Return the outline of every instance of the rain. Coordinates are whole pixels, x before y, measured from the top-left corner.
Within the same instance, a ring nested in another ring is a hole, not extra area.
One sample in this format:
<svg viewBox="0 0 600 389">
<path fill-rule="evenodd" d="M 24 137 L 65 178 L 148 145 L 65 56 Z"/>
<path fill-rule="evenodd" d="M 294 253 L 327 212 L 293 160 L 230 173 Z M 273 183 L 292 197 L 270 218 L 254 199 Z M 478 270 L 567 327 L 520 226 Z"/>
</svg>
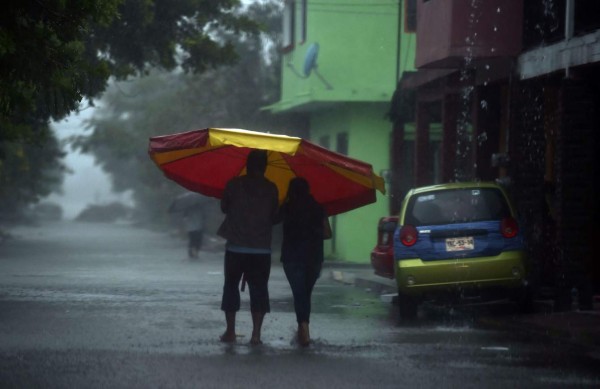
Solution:
<svg viewBox="0 0 600 389">
<path fill-rule="evenodd" d="M 600 271 L 594 244 L 600 217 L 600 113 L 600 2 L 580 0 L 332 0 L 152 1 L 117 0 L 44 4 L 33 0 L 11 5 L 0 19 L 0 334 L 0 388 L 54 387 L 125 388 L 391 388 L 406 387 L 527 388 L 600 387 Z M 324 260 L 310 300 L 310 338 L 307 342 L 282 257 L 285 231 L 280 213 L 272 221 L 269 251 L 268 310 L 257 343 L 247 273 L 238 287 L 242 299 L 233 339 L 224 337 L 228 320 L 223 311 L 226 254 L 250 249 L 225 238 L 226 208 L 221 200 L 233 177 L 247 175 L 245 156 L 254 147 L 268 150 L 266 178 L 276 183 L 279 205 L 292 201 L 286 191 L 292 176 L 306 177 L 333 233 L 322 240 Z M 215 128 L 235 138 L 210 138 Z M 299 147 L 291 152 L 282 145 L 297 139 Z"/>
</svg>

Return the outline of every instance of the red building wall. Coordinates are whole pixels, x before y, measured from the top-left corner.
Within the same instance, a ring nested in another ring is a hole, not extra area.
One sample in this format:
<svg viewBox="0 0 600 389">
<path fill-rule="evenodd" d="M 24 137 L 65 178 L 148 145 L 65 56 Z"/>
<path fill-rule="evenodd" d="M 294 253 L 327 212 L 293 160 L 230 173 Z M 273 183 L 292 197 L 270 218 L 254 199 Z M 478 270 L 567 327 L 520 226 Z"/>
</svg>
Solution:
<svg viewBox="0 0 600 389">
<path fill-rule="evenodd" d="M 417 44 L 416 63 L 417 68 L 452 68 L 459 67 L 469 58 L 476 60 L 499 57 L 514 56 L 520 53 L 522 45 L 523 0 L 482 0 L 474 2 L 470 0 L 431 0 L 418 2 Z"/>
</svg>

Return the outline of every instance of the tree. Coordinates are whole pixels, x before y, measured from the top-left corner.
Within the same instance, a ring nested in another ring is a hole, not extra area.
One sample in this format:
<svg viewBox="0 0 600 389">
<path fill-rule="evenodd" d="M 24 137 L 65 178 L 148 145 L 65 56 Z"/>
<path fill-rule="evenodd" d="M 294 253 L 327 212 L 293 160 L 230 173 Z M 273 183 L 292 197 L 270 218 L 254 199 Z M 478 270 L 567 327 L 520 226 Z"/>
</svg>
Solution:
<svg viewBox="0 0 600 389">
<path fill-rule="evenodd" d="M 266 32 L 262 35 L 236 36 L 223 30 L 216 38 L 234 42 L 235 49 L 239 54 L 239 60 L 235 65 L 218 67 L 199 75 L 188 74 L 181 72 L 152 72 L 145 77 L 125 82 L 115 83 L 108 89 L 88 126 L 92 131 L 90 135 L 80 137 L 75 141 L 75 146 L 94 155 L 99 165 L 112 177 L 114 189 L 118 191 L 132 190 L 139 212 L 145 219 L 160 220 L 165 214 L 165 210 L 171 200 L 182 191 L 181 187 L 166 179 L 147 156 L 148 138 L 151 136 L 214 126 L 243 128 L 256 130 L 267 129 L 284 133 L 283 119 L 275 118 L 260 109 L 278 98 L 280 69 L 276 50 L 279 38 L 281 7 L 277 2 L 255 4 L 248 9 L 247 15 L 261 24 Z"/>
<path fill-rule="evenodd" d="M 77 109 L 81 101 L 86 98 L 91 100 L 103 92 L 111 75 L 121 80 L 135 74 L 143 74 L 149 67 L 158 67 L 170 70 L 178 66 L 187 71 L 201 72 L 222 63 L 231 63 L 237 58 L 231 42 L 213 39 L 215 31 L 256 32 L 257 26 L 247 17 L 233 11 L 239 6 L 239 0 L 65 0 L 59 1 L 15 0 L 5 6 L 0 17 L 0 121 L 3 140 L 30 134 L 33 127 L 26 125 L 31 117 L 41 120 L 59 120 Z"/>
<path fill-rule="evenodd" d="M 63 174 L 66 169 L 61 160 L 64 154 L 55 137 L 42 135 L 47 139 L 42 143 L 31 143 L 19 141 L 7 142 L 0 142 L 0 153 L 2 157 L 0 161 L 0 214 L 5 221 L 19 219 L 21 213 L 28 205 L 36 202 L 58 189 L 62 181 Z M 47 131 L 47 127 L 37 130 L 38 132 Z"/>
<path fill-rule="evenodd" d="M 46 176 L 61 164 L 55 159 L 44 165 L 32 164 L 37 156 L 28 154 L 31 145 L 48 149 L 47 143 L 55 146 L 56 140 L 48 127 L 49 120 L 60 120 L 77 109 L 85 98 L 91 104 L 105 90 L 110 76 L 121 81 L 131 76 L 146 74 L 150 68 L 156 67 L 171 70 L 177 67 L 187 72 L 202 72 L 223 63 L 233 63 L 237 57 L 232 43 L 226 40 L 213 38 L 221 31 L 255 33 L 258 26 L 238 11 L 239 0 L 50 0 L 8 0 L 0 16 L 0 146 L 5 152 L 0 154 L 0 203 L 5 202 L 9 193 L 19 192 L 25 187 L 41 191 L 25 198 L 33 201 L 45 192 L 41 183 L 24 182 L 11 174 L 16 162 L 44 170 L 30 175 L 29 179 L 36 180 Z M 23 155 L 17 162 L 11 144 L 22 144 L 17 154 Z M 60 153 L 51 153 L 46 157 L 60 159 Z"/>
</svg>

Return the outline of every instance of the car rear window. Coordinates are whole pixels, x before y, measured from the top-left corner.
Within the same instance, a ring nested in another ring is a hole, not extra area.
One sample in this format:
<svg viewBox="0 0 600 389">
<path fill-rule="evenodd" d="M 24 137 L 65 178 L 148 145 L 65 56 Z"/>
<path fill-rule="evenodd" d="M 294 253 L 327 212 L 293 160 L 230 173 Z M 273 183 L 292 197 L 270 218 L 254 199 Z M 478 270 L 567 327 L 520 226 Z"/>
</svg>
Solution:
<svg viewBox="0 0 600 389">
<path fill-rule="evenodd" d="M 500 190 L 492 188 L 467 188 L 463 189 L 440 190 L 416 194 L 410 198 L 405 215 L 405 223 L 417 226 L 424 225 L 434 225 L 493 220 L 499 220 L 505 217 L 511 216 L 509 207 L 505 198 Z"/>
</svg>

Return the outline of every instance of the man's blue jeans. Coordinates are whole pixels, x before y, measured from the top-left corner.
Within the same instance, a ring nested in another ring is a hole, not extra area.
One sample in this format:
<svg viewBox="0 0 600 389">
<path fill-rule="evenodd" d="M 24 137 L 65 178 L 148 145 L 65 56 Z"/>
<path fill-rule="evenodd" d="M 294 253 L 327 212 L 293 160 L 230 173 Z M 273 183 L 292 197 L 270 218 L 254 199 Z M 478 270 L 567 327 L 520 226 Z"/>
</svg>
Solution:
<svg viewBox="0 0 600 389">
<path fill-rule="evenodd" d="M 311 310 L 311 297 L 313 288 L 320 275 L 321 265 L 308 265 L 305 263 L 290 262 L 292 263 L 283 263 L 283 268 L 286 276 L 291 287 L 294 300 L 294 305 L 297 321 L 298 323 L 305 322 L 309 322 Z"/>
</svg>

